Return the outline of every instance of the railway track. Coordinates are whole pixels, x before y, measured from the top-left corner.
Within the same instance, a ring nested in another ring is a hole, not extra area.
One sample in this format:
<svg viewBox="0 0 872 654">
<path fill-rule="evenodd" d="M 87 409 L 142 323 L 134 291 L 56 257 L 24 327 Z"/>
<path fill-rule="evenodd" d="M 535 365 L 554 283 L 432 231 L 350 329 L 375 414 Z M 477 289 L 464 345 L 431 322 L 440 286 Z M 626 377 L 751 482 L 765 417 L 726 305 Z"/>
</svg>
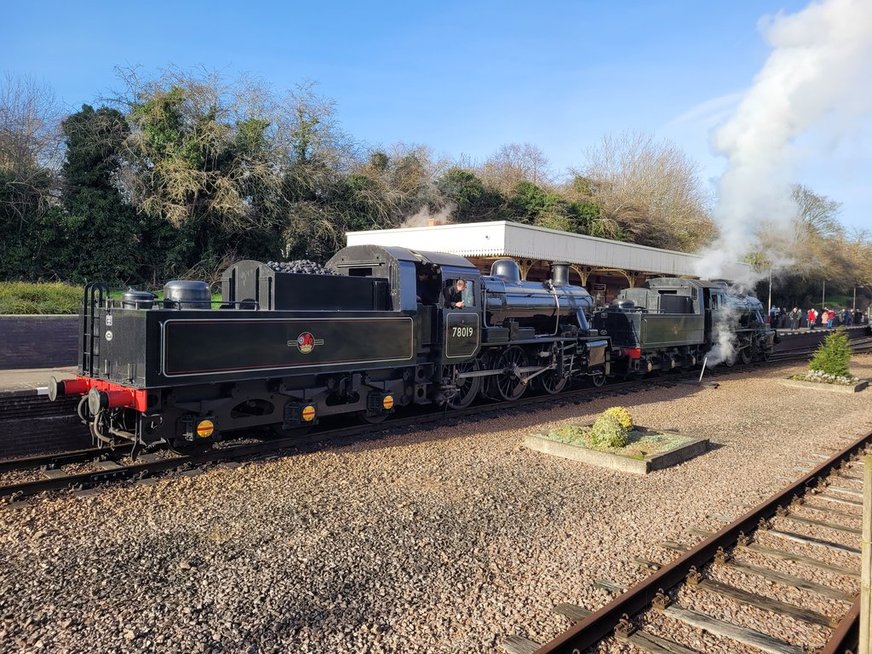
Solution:
<svg viewBox="0 0 872 654">
<path fill-rule="evenodd" d="M 17 501 L 45 492 L 70 489 L 77 490 L 128 480 L 139 480 L 175 471 L 183 471 L 223 461 L 246 459 L 284 450 L 299 450 L 314 446 L 339 445 L 363 438 L 373 438 L 409 428 L 440 424 L 465 418 L 486 416 L 506 411 L 521 411 L 527 408 L 549 404 L 579 403 L 609 397 L 617 397 L 642 390 L 691 382 L 700 378 L 698 369 L 678 373 L 611 383 L 601 387 L 589 387 L 565 391 L 557 395 L 526 396 L 514 402 L 493 402 L 450 411 L 442 410 L 399 416 L 383 424 L 366 424 L 317 430 L 309 434 L 238 444 L 232 442 L 222 443 L 207 451 L 193 454 L 174 454 L 164 451 L 144 454 L 135 461 L 127 460 L 131 450 L 128 445 L 105 450 L 94 448 L 16 459 L 0 460 L 0 500 Z M 710 379 L 741 370 L 755 369 L 767 364 L 761 361 L 740 367 L 722 366 L 706 370 L 705 376 Z M 807 357 L 807 350 L 801 349 L 777 353 L 772 360 L 783 362 Z M 872 351 L 872 337 L 852 340 L 856 352 Z M 23 471 L 36 471 L 36 475 L 21 477 Z M 13 473 L 14 479 L 8 480 L 8 473 Z"/>
<path fill-rule="evenodd" d="M 828 641 L 820 652 L 827 654 L 844 654 L 856 643 L 860 598 L 831 583 L 821 583 L 820 578 L 834 575 L 859 578 L 860 528 L 846 523 L 860 519 L 862 510 L 861 491 L 855 487 L 863 478 L 863 467 L 856 457 L 872 447 L 872 432 L 819 463 L 813 470 L 715 533 L 692 530 L 704 539 L 693 545 L 668 541 L 660 545 L 678 557 L 665 565 L 637 558 L 639 565 L 656 571 L 629 589 L 605 580 L 597 584 L 617 594 L 614 599 L 596 611 L 570 604 L 559 604 L 552 610 L 573 622 L 571 626 L 544 645 L 520 636 L 508 636 L 502 647 L 511 654 L 581 654 L 611 639 L 632 645 L 634 650 L 656 654 L 692 654 L 702 651 L 669 636 L 669 624 L 678 633 L 689 628 L 716 636 L 726 648 L 746 646 L 773 654 L 805 654 L 808 643 L 791 640 L 796 622 L 829 629 Z M 771 585 L 798 588 L 845 607 L 839 618 L 773 597 L 753 592 L 716 579 L 723 568 L 761 579 Z M 742 625 L 681 605 L 680 597 L 705 592 L 707 601 L 723 606 L 722 615 L 733 615 L 740 606 L 757 608 L 785 626 L 776 635 Z M 824 537 L 800 534 L 809 527 L 832 535 Z M 840 553 L 842 563 L 833 563 L 831 552 Z M 757 563 L 746 562 L 748 552 Z"/>
</svg>

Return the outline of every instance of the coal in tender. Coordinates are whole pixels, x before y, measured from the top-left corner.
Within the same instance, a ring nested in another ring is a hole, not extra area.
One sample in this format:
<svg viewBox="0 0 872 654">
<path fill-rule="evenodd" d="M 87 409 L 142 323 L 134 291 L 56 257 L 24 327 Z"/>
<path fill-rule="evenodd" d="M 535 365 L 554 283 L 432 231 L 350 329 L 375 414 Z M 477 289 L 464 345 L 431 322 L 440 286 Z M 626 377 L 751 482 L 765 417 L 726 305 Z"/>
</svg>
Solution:
<svg viewBox="0 0 872 654">
<path fill-rule="evenodd" d="M 329 275 L 336 275 L 337 273 L 330 269 L 314 261 L 304 259 L 285 262 L 268 261 L 266 265 L 275 272 L 302 274 Z"/>
</svg>

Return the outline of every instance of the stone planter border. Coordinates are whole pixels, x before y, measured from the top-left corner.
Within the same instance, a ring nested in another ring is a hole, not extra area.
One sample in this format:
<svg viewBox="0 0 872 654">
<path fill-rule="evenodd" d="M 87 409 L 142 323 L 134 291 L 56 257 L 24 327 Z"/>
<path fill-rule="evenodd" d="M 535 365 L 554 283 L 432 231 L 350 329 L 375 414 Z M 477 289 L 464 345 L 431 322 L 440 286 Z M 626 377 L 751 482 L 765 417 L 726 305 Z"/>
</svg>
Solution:
<svg viewBox="0 0 872 654">
<path fill-rule="evenodd" d="M 795 388 L 801 388 L 822 391 L 851 394 L 863 391 L 868 385 L 868 380 L 862 380 L 856 384 L 850 385 L 833 384 L 817 382 L 812 382 L 790 379 L 779 380 L 782 385 Z"/>
<path fill-rule="evenodd" d="M 644 474 L 676 465 L 706 452 L 709 448 L 709 438 L 696 439 L 669 451 L 639 459 L 614 453 L 595 450 L 582 446 L 559 442 L 548 438 L 541 434 L 535 434 L 525 437 L 523 445 L 529 449 L 547 454 L 615 470 L 637 474 Z"/>
</svg>

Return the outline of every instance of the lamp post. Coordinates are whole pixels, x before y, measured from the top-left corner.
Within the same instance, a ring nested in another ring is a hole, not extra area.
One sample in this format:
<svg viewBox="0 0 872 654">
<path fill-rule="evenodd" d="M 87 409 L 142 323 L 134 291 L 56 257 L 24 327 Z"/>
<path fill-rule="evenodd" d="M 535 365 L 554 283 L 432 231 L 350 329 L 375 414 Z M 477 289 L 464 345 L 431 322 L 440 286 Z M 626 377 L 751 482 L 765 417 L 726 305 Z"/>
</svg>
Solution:
<svg viewBox="0 0 872 654">
<path fill-rule="evenodd" d="M 825 303 L 826 291 L 826 281 L 824 278 L 822 288 L 822 311 L 825 306 L 826 302 Z"/>
<path fill-rule="evenodd" d="M 768 292 L 768 310 L 769 314 L 771 317 L 772 299 L 772 270 L 771 265 L 769 269 Z"/>
</svg>

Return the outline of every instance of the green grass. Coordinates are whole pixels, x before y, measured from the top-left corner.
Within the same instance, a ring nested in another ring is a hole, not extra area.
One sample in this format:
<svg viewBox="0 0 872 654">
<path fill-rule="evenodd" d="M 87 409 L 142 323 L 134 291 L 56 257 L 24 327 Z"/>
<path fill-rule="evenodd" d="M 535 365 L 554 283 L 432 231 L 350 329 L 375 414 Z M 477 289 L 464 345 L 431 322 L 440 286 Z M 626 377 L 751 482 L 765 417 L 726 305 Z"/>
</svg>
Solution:
<svg viewBox="0 0 872 654">
<path fill-rule="evenodd" d="M 0 282 L 0 314 L 76 314 L 79 310 L 83 291 L 81 287 L 58 282 L 48 283 L 13 282 Z"/>
</svg>

